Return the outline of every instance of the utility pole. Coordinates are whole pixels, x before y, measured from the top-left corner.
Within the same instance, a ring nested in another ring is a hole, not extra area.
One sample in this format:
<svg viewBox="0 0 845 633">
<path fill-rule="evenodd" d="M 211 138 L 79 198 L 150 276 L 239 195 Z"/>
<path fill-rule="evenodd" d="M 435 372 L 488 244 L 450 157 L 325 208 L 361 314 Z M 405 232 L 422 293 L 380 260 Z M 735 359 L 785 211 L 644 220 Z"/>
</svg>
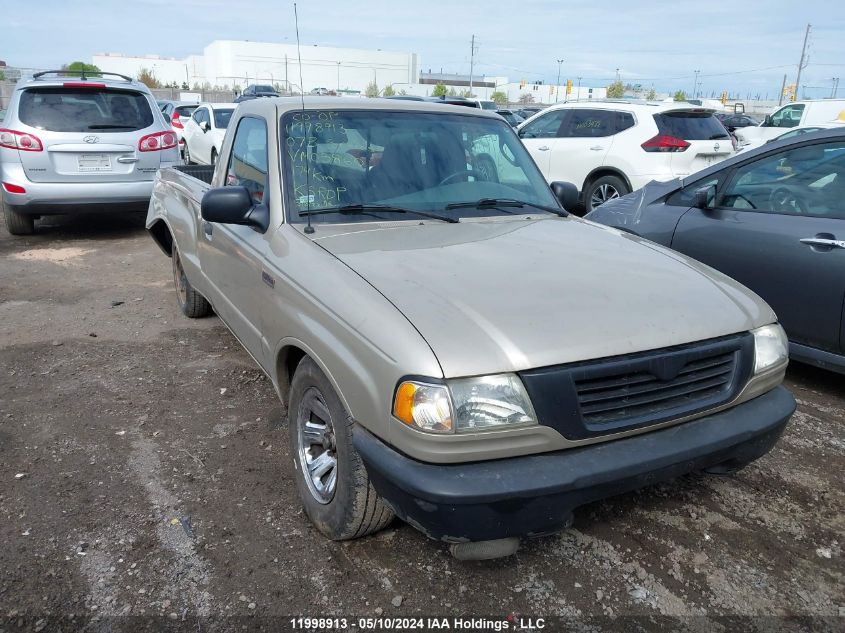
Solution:
<svg viewBox="0 0 845 633">
<path fill-rule="evenodd" d="M 839 78 L 838 77 L 834 77 L 833 79 L 832 77 L 832 87 L 831 98 L 836 98 L 837 93 L 838 89 Z"/>
<path fill-rule="evenodd" d="M 291 93 L 290 87 L 290 84 L 288 80 L 288 58 L 286 53 L 285 56 L 285 90 L 287 91 L 287 95 Z"/>
<path fill-rule="evenodd" d="M 779 108 L 782 104 L 783 97 L 786 89 L 787 74 L 785 73 L 783 77 L 783 80 L 781 89 L 779 95 L 778 104 Z"/>
<path fill-rule="evenodd" d="M 475 37 L 473 33 L 471 40 L 471 60 L 470 67 L 469 90 L 469 94 L 472 95 L 473 87 L 473 82 L 474 60 L 474 55 L 476 50 L 475 41 Z"/>
<path fill-rule="evenodd" d="M 566 60 L 562 59 L 557 59 L 558 66 L 558 70 L 557 79 L 555 90 L 555 101 L 557 104 L 559 97 L 560 79 L 562 63 Z"/>
<path fill-rule="evenodd" d="M 580 90 L 582 77 L 580 76 L 576 78 L 578 80 L 576 96 L 576 101 L 580 100 Z"/>
<path fill-rule="evenodd" d="M 700 71 L 701 73 L 700 69 L 698 69 L 694 71 L 695 76 L 694 85 L 694 89 L 692 94 L 692 98 L 696 98 L 697 96 L 698 84 L 698 78 Z"/>
<path fill-rule="evenodd" d="M 799 63 L 798 68 L 797 76 L 795 84 L 796 88 L 796 94 L 800 83 L 802 70 L 806 67 L 807 63 L 805 61 L 806 55 L 806 51 L 810 29 L 811 29 L 811 25 L 809 23 L 806 28 L 802 51 Z"/>
<path fill-rule="evenodd" d="M 340 73 L 341 61 L 337 61 L 337 89 L 338 95 L 340 92 Z"/>
</svg>

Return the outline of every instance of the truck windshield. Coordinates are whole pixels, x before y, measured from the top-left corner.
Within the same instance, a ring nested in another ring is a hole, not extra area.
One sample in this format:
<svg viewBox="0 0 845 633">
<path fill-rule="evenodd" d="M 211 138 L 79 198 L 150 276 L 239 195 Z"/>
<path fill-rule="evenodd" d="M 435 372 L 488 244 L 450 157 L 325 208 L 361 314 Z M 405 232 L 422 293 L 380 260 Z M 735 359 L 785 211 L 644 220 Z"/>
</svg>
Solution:
<svg viewBox="0 0 845 633">
<path fill-rule="evenodd" d="M 340 210 L 355 205 L 390 205 L 411 213 L 415 210 L 456 218 L 513 214 L 516 209 L 487 204 L 456 206 L 485 199 L 503 199 L 518 200 L 526 205 L 519 213 L 546 213 L 532 205 L 559 208 L 558 204 L 545 180 L 513 131 L 504 120 L 471 115 L 406 111 L 364 110 L 306 110 L 286 113 L 281 120 L 283 165 L 285 171 L 287 204 L 292 222 L 304 222 L 309 211 L 328 211 L 310 216 L 312 222 L 333 223 L 364 222 L 398 217 L 373 211 L 351 215 Z M 406 219 L 419 219 L 409 214 Z"/>
</svg>

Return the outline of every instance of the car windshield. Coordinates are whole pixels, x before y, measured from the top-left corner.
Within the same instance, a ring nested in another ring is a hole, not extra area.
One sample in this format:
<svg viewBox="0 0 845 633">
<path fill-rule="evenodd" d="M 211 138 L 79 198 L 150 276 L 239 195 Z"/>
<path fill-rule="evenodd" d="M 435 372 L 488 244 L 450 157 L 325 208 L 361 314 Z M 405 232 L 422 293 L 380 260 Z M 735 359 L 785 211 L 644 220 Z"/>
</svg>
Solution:
<svg viewBox="0 0 845 633">
<path fill-rule="evenodd" d="M 303 222 L 309 211 L 324 210 L 312 222 L 336 223 L 388 219 L 420 219 L 412 214 L 416 210 L 450 217 L 487 216 L 518 213 L 544 213 L 529 205 L 560 208 L 541 173 L 513 131 L 504 120 L 467 114 L 372 110 L 309 110 L 286 113 L 281 121 L 283 157 L 286 181 L 293 185 L 285 188 L 292 222 Z M 490 198 L 524 202 L 526 207 L 518 211 L 512 206 L 489 204 Z M 361 207 L 379 205 L 399 208 L 404 215 Z M 473 203 L 483 199 L 487 202 L 476 207 L 453 208 L 454 203 Z"/>
<path fill-rule="evenodd" d="M 225 129 L 227 128 L 232 115 L 235 109 L 213 109 L 214 123 L 216 128 L 221 129 Z"/>
<path fill-rule="evenodd" d="M 255 93 L 258 94 L 267 94 L 265 93 L 275 94 L 275 90 L 272 86 L 266 85 L 255 85 Z"/>
<path fill-rule="evenodd" d="M 144 94 L 135 91 L 88 87 L 74 89 L 63 87 L 27 88 L 20 97 L 19 118 L 25 124 L 38 129 L 57 132 L 82 132 L 92 130 L 121 132 L 139 130 L 151 126 L 154 122 L 152 109 Z"/>
</svg>

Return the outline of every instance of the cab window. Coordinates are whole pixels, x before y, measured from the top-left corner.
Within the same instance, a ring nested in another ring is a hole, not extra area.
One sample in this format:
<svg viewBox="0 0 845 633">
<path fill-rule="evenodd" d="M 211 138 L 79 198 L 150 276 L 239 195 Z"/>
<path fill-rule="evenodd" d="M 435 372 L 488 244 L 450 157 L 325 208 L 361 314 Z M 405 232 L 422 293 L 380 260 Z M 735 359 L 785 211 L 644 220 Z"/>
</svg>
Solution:
<svg viewBox="0 0 845 633">
<path fill-rule="evenodd" d="M 804 104 L 793 104 L 782 108 L 773 114 L 765 127 L 774 127 L 787 128 L 796 127 L 800 122 L 805 106 Z"/>
<path fill-rule="evenodd" d="M 268 151 L 267 126 L 265 120 L 252 117 L 244 117 L 238 124 L 228 165 L 226 181 L 226 186 L 243 186 L 248 189 L 255 204 L 261 204 L 264 200 L 264 194 L 267 182 L 268 166 Z"/>
</svg>

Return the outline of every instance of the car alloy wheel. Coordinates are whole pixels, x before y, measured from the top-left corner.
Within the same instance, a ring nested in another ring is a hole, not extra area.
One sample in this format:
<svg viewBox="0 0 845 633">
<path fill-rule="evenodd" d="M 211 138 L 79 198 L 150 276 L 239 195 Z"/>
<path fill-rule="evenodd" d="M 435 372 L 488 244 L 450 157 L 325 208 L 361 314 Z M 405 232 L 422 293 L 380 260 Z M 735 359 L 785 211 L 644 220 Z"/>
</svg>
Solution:
<svg viewBox="0 0 845 633">
<path fill-rule="evenodd" d="M 328 504 L 333 498 L 336 487 L 338 472 L 337 454 L 334 427 L 330 411 L 318 389 L 312 386 L 304 394 L 297 412 L 296 429 L 298 440 L 299 460 L 308 489 L 316 501 L 322 504 Z"/>
<path fill-rule="evenodd" d="M 613 186 L 604 182 L 592 192 L 591 199 L 591 204 L 592 208 L 596 208 L 605 202 L 612 199 L 619 198 L 621 193 Z"/>
</svg>

